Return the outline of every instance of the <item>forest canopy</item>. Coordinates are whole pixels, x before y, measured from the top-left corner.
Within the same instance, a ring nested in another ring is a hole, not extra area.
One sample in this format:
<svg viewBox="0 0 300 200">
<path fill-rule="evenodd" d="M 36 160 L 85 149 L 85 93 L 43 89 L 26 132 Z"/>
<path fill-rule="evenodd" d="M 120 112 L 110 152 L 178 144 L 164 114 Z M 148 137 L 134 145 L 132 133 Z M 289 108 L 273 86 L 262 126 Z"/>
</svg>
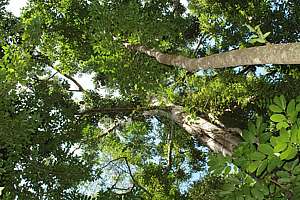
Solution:
<svg viewBox="0 0 300 200">
<path fill-rule="evenodd" d="M 300 199 L 300 47 L 300 0 L 250 0 L 246 1 L 226 0 L 189 0 L 187 6 L 181 0 L 29 0 L 19 18 L 6 10 L 9 0 L 0 0 L 0 197 L 5 200 L 18 199 L 103 199 L 107 200 L 140 199 L 170 200 L 174 199 L 207 200 L 226 199 L 230 200 L 273 199 L 283 200 Z"/>
</svg>

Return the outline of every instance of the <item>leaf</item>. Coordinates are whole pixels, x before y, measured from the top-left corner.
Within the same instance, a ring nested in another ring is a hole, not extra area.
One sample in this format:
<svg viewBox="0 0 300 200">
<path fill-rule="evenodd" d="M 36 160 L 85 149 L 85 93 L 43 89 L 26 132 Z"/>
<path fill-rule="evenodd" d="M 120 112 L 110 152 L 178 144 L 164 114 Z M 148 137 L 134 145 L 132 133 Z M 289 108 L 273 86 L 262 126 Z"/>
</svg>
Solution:
<svg viewBox="0 0 300 200">
<path fill-rule="evenodd" d="M 4 187 L 0 187 L 0 197 L 2 194 L 3 189 L 4 191 Z"/>
<path fill-rule="evenodd" d="M 296 108 L 295 107 L 295 101 L 293 98 L 289 103 L 287 107 L 287 113 L 290 117 L 292 115 Z"/>
<path fill-rule="evenodd" d="M 280 184 L 285 184 L 291 182 L 291 179 L 287 177 L 285 178 L 279 178 L 278 181 Z"/>
<path fill-rule="evenodd" d="M 300 127 L 297 132 L 298 138 L 298 144 L 300 144 Z"/>
<path fill-rule="evenodd" d="M 292 172 L 293 174 L 298 175 L 300 174 L 300 165 L 299 165 L 295 167 Z"/>
<path fill-rule="evenodd" d="M 244 131 L 243 132 L 242 136 L 245 141 L 251 143 L 253 143 L 255 139 L 255 135 L 252 133 L 246 130 Z"/>
<path fill-rule="evenodd" d="M 268 32 L 264 34 L 263 37 L 264 39 L 268 37 L 271 33 L 272 32 Z"/>
<path fill-rule="evenodd" d="M 276 175 L 281 178 L 286 178 L 290 176 L 289 172 L 285 171 L 279 171 L 275 173 L 277 174 Z"/>
<path fill-rule="evenodd" d="M 254 187 L 256 188 L 252 188 L 251 191 L 252 195 L 257 199 L 262 200 L 264 198 L 264 194 L 260 191 L 259 192 L 258 188 Z"/>
<path fill-rule="evenodd" d="M 285 142 L 279 142 L 279 144 L 278 142 L 276 146 L 275 144 L 274 151 L 276 153 L 278 153 L 285 150 L 287 147 L 287 143 Z"/>
<path fill-rule="evenodd" d="M 260 115 L 258 118 L 257 116 L 256 123 L 256 128 L 259 129 L 260 129 L 260 128 L 262 124 L 262 118 Z"/>
<path fill-rule="evenodd" d="M 235 185 L 234 184 L 226 183 L 228 184 L 224 184 L 222 187 L 223 192 L 224 191 L 228 191 L 231 192 L 235 190 Z"/>
<path fill-rule="evenodd" d="M 286 107 L 286 100 L 284 96 L 282 94 L 280 97 L 281 107 L 284 111 Z"/>
<path fill-rule="evenodd" d="M 265 39 L 261 38 L 257 38 L 256 41 L 257 42 L 264 44 L 267 42 Z"/>
<path fill-rule="evenodd" d="M 286 101 L 283 95 L 279 96 L 281 97 L 276 96 L 274 99 L 274 103 L 279 106 L 282 110 L 285 110 L 286 106 Z"/>
<path fill-rule="evenodd" d="M 258 148 L 259 151 L 267 155 L 271 155 L 275 152 L 273 152 L 273 147 L 272 149 L 271 145 L 267 144 L 260 144 Z"/>
<path fill-rule="evenodd" d="M 273 104 L 269 106 L 269 108 L 272 112 L 279 113 L 283 112 L 282 108 L 274 104 Z"/>
<path fill-rule="evenodd" d="M 265 169 L 266 169 L 268 162 L 267 158 L 266 160 L 262 161 L 258 168 L 257 169 L 256 176 L 260 176 Z"/>
<path fill-rule="evenodd" d="M 250 31 L 251 32 L 255 33 L 256 31 L 253 27 L 247 24 L 245 25 Z"/>
<path fill-rule="evenodd" d="M 296 111 L 298 111 L 299 113 L 300 109 L 300 104 L 299 102 L 296 106 Z"/>
<path fill-rule="evenodd" d="M 280 114 L 275 114 L 273 115 L 272 115 L 270 119 L 275 122 L 281 122 L 286 121 L 286 117 L 284 115 Z"/>
<path fill-rule="evenodd" d="M 253 162 L 252 162 L 248 165 L 246 169 L 249 173 L 253 173 L 258 167 L 259 166 L 261 161 L 255 161 Z"/>
<path fill-rule="evenodd" d="M 252 154 L 251 152 L 250 158 L 253 160 L 262 160 L 266 157 L 263 153 L 257 152 L 253 152 Z"/>
<path fill-rule="evenodd" d="M 288 131 L 285 129 L 281 129 L 280 134 L 280 136 L 278 138 L 278 142 L 290 142 L 290 131 Z"/>
<path fill-rule="evenodd" d="M 295 144 L 298 144 L 298 129 L 297 128 L 293 128 L 291 131 L 291 142 Z"/>
<path fill-rule="evenodd" d="M 296 148 L 290 145 L 289 145 L 287 149 L 282 153 L 281 152 L 280 159 L 283 160 L 288 160 L 292 159 L 296 156 L 298 152 Z"/>
<path fill-rule="evenodd" d="M 278 144 L 278 140 L 277 137 L 271 136 L 270 141 L 270 142 L 272 146 L 276 146 Z"/>
<path fill-rule="evenodd" d="M 288 124 L 287 122 L 280 122 L 276 125 L 276 129 L 279 130 L 284 129 L 290 126 Z"/>
<path fill-rule="evenodd" d="M 269 172 L 273 171 L 276 167 L 280 167 L 282 163 L 282 162 L 279 158 L 275 156 L 272 156 L 268 158 L 268 164 L 267 168 L 268 172 Z"/>
</svg>

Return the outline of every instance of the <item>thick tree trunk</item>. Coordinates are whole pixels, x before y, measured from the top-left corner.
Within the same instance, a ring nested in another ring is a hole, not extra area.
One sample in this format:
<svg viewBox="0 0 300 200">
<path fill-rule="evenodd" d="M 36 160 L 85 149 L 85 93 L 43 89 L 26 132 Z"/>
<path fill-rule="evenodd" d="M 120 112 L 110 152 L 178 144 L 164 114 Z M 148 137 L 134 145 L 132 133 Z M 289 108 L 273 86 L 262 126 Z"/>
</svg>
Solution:
<svg viewBox="0 0 300 200">
<path fill-rule="evenodd" d="M 177 123 L 181 127 L 197 139 L 203 144 L 215 152 L 221 153 L 224 155 L 231 155 L 235 147 L 240 143 L 241 139 L 240 134 L 241 136 L 241 130 L 237 128 L 227 128 L 215 125 L 206 119 L 199 117 L 193 119 L 188 113 L 184 112 L 183 107 L 174 105 L 170 107 L 170 113 L 163 110 L 152 110 L 143 112 L 146 115 L 157 115 L 162 116 L 169 117 Z"/>
<path fill-rule="evenodd" d="M 286 44 L 270 44 L 263 46 L 241 49 L 213 55 L 197 59 L 193 59 L 178 55 L 165 54 L 153 49 L 148 48 L 144 46 L 131 45 L 125 44 L 127 48 L 143 53 L 155 58 L 159 62 L 163 64 L 168 65 L 178 66 L 183 68 L 191 72 L 194 72 L 200 69 L 217 68 L 224 68 L 238 66 L 248 65 L 271 64 L 300 64 L 300 43 L 290 43 Z"/>
</svg>

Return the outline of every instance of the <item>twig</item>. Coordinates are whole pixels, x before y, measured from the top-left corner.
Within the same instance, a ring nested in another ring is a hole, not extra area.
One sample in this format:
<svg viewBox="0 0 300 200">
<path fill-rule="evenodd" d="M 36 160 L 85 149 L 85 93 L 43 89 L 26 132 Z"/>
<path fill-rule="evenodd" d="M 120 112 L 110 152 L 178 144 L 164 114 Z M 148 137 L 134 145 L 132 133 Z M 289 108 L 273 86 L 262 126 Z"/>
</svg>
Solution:
<svg viewBox="0 0 300 200">
<path fill-rule="evenodd" d="M 105 131 L 106 132 L 102 134 L 97 137 L 97 139 L 99 139 L 106 136 L 107 135 L 117 128 L 117 127 L 121 125 L 122 121 L 118 121 L 120 122 L 116 123 Z"/>
<path fill-rule="evenodd" d="M 139 184 L 138 183 L 135 179 L 133 175 L 126 156 L 125 158 L 124 156 L 125 162 L 126 163 L 129 173 L 130 177 L 131 176 L 133 183 L 139 187 L 143 190 L 150 196 L 152 196 L 152 194 L 148 191 L 146 191 L 148 190 Z"/>
<path fill-rule="evenodd" d="M 102 169 L 108 166 L 112 163 L 118 160 L 124 159 L 125 161 L 126 166 L 128 170 L 128 174 L 129 174 L 133 182 L 133 184 L 137 186 L 147 193 L 150 197 L 151 196 L 153 195 L 145 188 L 138 183 L 134 177 L 128 161 L 127 157 L 120 157 L 115 159 L 114 159 L 110 161 L 105 165 L 102 168 Z"/>
<path fill-rule="evenodd" d="M 208 36 L 206 34 L 205 36 L 201 36 L 200 38 L 197 46 L 193 53 L 195 56 L 197 52 L 200 47 L 200 46 L 203 42 Z"/>
<path fill-rule="evenodd" d="M 171 129 L 169 133 L 168 134 L 168 160 L 167 165 L 164 171 L 164 174 L 166 174 L 171 170 L 172 164 L 172 153 L 173 143 L 172 139 L 173 141 L 174 127 L 174 121 L 172 118 L 171 125 Z"/>
</svg>

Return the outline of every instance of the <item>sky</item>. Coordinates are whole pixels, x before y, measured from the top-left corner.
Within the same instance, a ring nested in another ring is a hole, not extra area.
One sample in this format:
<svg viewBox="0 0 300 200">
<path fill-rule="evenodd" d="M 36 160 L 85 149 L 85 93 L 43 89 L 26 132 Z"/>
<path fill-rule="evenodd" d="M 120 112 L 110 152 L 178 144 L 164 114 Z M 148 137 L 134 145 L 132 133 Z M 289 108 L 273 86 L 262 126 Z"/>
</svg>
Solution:
<svg viewBox="0 0 300 200">
<path fill-rule="evenodd" d="M 21 7 L 22 8 L 26 5 L 27 1 L 28 0 L 10 0 L 10 2 L 8 6 L 7 5 L 7 10 L 11 12 L 16 16 L 20 16 L 21 11 Z"/>
<path fill-rule="evenodd" d="M 10 4 L 8 5 L 7 9 L 11 12 L 16 16 L 20 16 L 21 11 L 21 7 L 22 8 L 26 5 L 27 1 L 28 0 L 10 0 Z M 181 4 L 182 3 L 186 8 L 188 4 L 187 0 L 180 0 Z"/>
</svg>

